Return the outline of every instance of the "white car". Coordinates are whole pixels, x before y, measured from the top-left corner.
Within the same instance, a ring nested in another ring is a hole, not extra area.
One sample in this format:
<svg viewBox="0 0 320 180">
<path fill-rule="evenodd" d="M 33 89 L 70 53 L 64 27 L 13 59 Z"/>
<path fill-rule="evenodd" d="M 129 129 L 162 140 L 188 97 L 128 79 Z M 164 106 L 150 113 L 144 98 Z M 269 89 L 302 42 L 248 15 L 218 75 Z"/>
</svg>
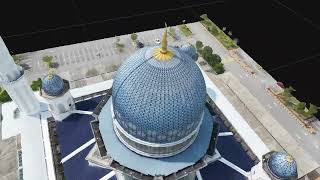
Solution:
<svg viewBox="0 0 320 180">
<path fill-rule="evenodd" d="M 156 39 L 155 41 L 157 42 L 155 43 L 159 45 L 160 43 L 160 39 Z"/>
</svg>

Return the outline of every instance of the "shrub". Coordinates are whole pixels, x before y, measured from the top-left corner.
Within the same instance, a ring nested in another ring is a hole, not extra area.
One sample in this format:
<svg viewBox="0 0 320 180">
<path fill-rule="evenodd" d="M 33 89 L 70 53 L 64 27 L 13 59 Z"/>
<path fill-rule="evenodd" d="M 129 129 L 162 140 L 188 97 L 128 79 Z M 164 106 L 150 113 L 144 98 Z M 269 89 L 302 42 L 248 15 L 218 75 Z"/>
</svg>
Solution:
<svg viewBox="0 0 320 180">
<path fill-rule="evenodd" d="M 89 77 L 96 76 L 100 73 L 94 68 L 90 69 L 86 72 L 86 77 Z"/>
<path fill-rule="evenodd" d="M 188 27 L 184 24 L 180 24 L 182 25 L 178 25 L 178 27 L 182 33 L 183 35 L 187 37 L 192 35 L 192 33 Z"/>
<path fill-rule="evenodd" d="M 174 28 L 173 27 L 169 27 L 169 32 L 168 33 L 174 40 L 178 40 L 178 38 Z"/>
<path fill-rule="evenodd" d="M 0 102 L 4 103 L 5 102 L 11 101 L 11 99 L 7 92 L 7 90 L 6 92 L 3 88 L 2 91 L 0 88 Z"/>
<path fill-rule="evenodd" d="M 136 41 L 138 37 L 139 36 L 135 33 L 132 33 L 131 35 L 131 39 L 133 42 L 137 42 Z"/>
<path fill-rule="evenodd" d="M 51 56 L 44 56 L 42 59 L 42 60 L 47 67 L 50 68 L 54 66 L 53 62 L 52 61 L 53 57 Z"/>
<path fill-rule="evenodd" d="M 196 46 L 195 44 L 197 51 L 201 51 L 203 47 L 203 43 L 200 41 L 196 41 Z"/>
<path fill-rule="evenodd" d="M 222 74 L 225 70 L 222 63 L 221 62 L 217 64 L 216 63 L 213 67 L 213 70 L 218 74 Z"/>
<path fill-rule="evenodd" d="M 12 55 L 13 61 L 14 59 L 15 64 L 19 65 L 22 59 L 23 58 L 19 55 Z"/>
<path fill-rule="evenodd" d="M 31 85 L 31 89 L 34 91 L 37 91 L 41 88 L 42 84 L 42 80 L 40 78 L 36 79 L 38 80 L 32 81 Z"/>
</svg>

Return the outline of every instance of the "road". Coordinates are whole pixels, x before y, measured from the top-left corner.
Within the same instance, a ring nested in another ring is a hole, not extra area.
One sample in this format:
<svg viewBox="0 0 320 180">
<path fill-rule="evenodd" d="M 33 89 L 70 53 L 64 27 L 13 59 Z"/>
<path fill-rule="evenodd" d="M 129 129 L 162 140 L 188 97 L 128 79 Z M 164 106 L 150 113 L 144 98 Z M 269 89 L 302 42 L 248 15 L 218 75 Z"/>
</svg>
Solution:
<svg viewBox="0 0 320 180">
<path fill-rule="evenodd" d="M 200 40 L 206 44 L 210 45 L 213 49 L 215 53 L 219 54 L 223 59 L 228 59 L 224 61 L 225 69 L 230 72 L 239 79 L 242 84 L 250 91 L 267 110 L 297 141 L 305 149 L 320 163 L 320 133 L 313 135 L 311 134 L 305 129 L 282 107 L 278 103 L 274 98 L 267 93 L 266 89 L 267 85 L 277 83 L 270 75 L 263 71 L 257 70 L 257 64 L 244 52 L 240 49 L 238 49 L 239 52 L 247 62 L 247 63 L 251 65 L 255 72 L 258 72 L 255 78 L 243 69 L 237 61 L 232 60 L 228 50 L 222 46 L 222 44 L 216 39 L 202 26 L 198 23 L 194 23 L 189 25 L 190 30 L 195 33 L 194 38 Z"/>
</svg>

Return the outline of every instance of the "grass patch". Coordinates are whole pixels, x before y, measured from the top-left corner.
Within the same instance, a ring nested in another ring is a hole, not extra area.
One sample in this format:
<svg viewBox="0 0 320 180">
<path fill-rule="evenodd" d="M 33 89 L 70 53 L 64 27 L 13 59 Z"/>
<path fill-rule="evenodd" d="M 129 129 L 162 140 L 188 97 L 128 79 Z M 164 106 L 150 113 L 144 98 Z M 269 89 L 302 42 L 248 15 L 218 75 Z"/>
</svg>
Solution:
<svg viewBox="0 0 320 180">
<path fill-rule="evenodd" d="M 281 100 L 286 106 L 294 111 L 303 119 L 307 119 L 313 117 L 316 113 L 317 115 L 318 111 L 320 108 L 310 103 L 309 104 L 309 108 L 307 107 L 305 102 L 302 102 L 292 95 L 293 92 L 295 92 L 295 88 L 294 90 L 291 86 L 289 88 L 285 88 L 283 92 L 279 94 L 279 96 Z"/>
<path fill-rule="evenodd" d="M 169 27 L 169 29 L 168 33 L 174 40 L 178 40 L 178 36 L 177 35 L 174 27 Z"/>
<path fill-rule="evenodd" d="M 178 25 L 179 30 L 183 33 L 184 36 L 188 37 L 192 35 L 192 33 L 188 27 L 184 24 L 180 24 L 182 25 Z"/>
<path fill-rule="evenodd" d="M 9 95 L 8 94 L 4 89 L 0 88 L 0 102 L 3 103 L 10 101 L 11 101 L 11 99 Z"/>
<path fill-rule="evenodd" d="M 234 49 L 238 47 L 236 43 L 227 35 L 212 21 L 208 18 L 206 14 L 202 14 L 204 15 L 199 16 L 204 20 L 200 21 L 202 24 L 202 25 L 206 27 L 206 29 L 220 41 L 223 45 L 223 46 L 229 50 Z"/>
</svg>

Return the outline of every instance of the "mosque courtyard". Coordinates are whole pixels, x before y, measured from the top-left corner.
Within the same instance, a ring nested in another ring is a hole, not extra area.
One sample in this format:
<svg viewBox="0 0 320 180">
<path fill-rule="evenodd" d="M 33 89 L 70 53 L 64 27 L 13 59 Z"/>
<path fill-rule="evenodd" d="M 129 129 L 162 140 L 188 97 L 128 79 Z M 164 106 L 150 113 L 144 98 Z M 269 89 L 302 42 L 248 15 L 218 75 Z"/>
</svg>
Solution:
<svg viewBox="0 0 320 180">
<path fill-rule="evenodd" d="M 91 140 L 93 136 L 90 126 L 90 121 L 94 119 L 92 116 L 85 114 L 73 114 L 63 121 L 57 124 L 57 130 L 61 152 L 62 160 L 70 154 Z M 215 120 L 220 124 L 220 137 L 218 138 L 217 147 L 223 158 L 231 162 L 245 171 L 249 171 L 254 166 L 254 162 L 250 158 L 237 140 L 229 133 L 225 133 L 231 131 L 226 127 L 221 119 L 216 116 Z M 91 166 L 89 165 L 87 160 L 85 159 L 94 144 L 93 142 L 91 144 L 70 158 L 63 163 L 64 171 L 66 179 L 74 180 L 101 179 L 112 171 L 103 168 Z M 222 180 L 247 179 L 243 175 L 220 161 L 218 161 L 200 170 L 203 179 L 210 179 L 213 177 L 218 180 Z M 89 111 L 93 111 L 101 100 L 102 96 L 76 103 L 77 110 Z M 115 176 L 113 176 L 109 179 L 116 180 Z"/>
</svg>

